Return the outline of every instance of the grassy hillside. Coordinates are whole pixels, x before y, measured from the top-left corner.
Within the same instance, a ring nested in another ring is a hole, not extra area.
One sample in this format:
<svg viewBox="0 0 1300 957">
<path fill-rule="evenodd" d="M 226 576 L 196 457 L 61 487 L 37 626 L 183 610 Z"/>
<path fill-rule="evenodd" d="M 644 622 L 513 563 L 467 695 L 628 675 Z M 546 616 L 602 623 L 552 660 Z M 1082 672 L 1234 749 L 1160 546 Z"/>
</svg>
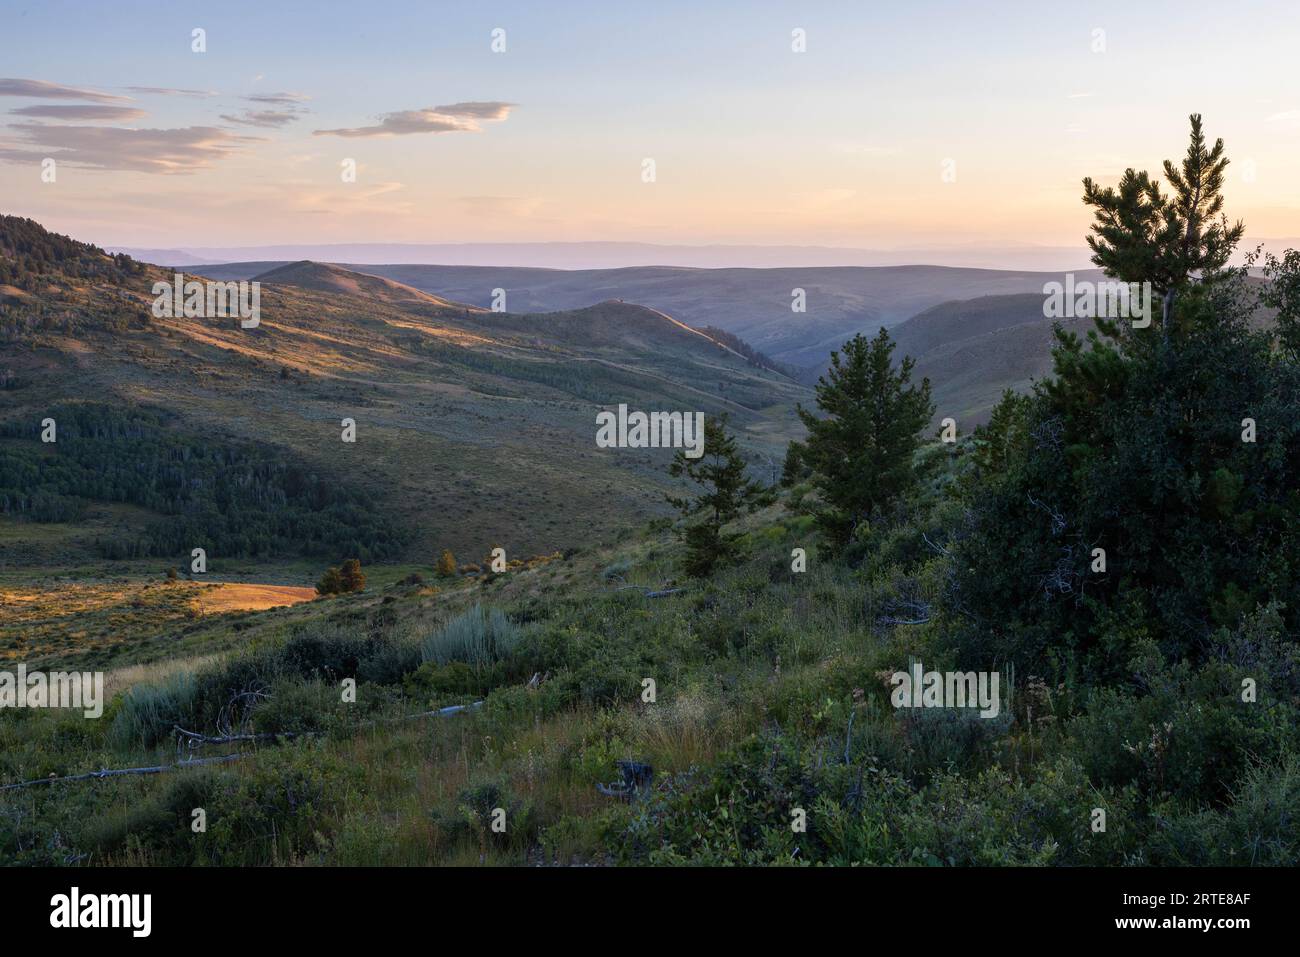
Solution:
<svg viewBox="0 0 1300 957">
<path fill-rule="evenodd" d="M 915 357 L 917 374 L 930 379 L 936 406 L 936 420 L 951 416 L 965 429 L 984 421 L 1006 388 L 1026 392 L 1032 382 L 1050 372 L 1053 321 L 1043 316 L 1043 295 L 1039 293 L 984 297 L 940 304 L 916 315 L 891 330 L 899 354 Z M 1092 327 L 1092 320 L 1064 320 L 1061 326 L 1084 336 Z"/>
<path fill-rule="evenodd" d="M 651 309 L 612 301 L 550 314 L 492 313 L 379 278 L 320 264 L 296 262 L 260 275 L 262 322 L 256 329 L 241 329 L 236 321 L 152 317 L 152 284 L 173 275 L 148 266 L 123 281 L 119 274 L 74 276 L 44 265 L 24 283 L 37 288 L 0 304 L 5 433 L 0 448 L 9 448 L 0 488 L 21 489 L 38 459 L 89 442 L 68 426 L 57 445 L 40 445 L 40 422 L 69 401 L 90 397 L 106 407 L 135 408 L 159 423 L 155 447 L 259 448 L 282 470 L 365 506 L 403 532 L 399 556 L 432 563 L 443 547 L 473 562 L 500 544 L 511 557 L 550 553 L 664 511 L 665 467 L 672 450 L 599 450 L 594 443 L 596 411 L 626 401 L 632 408 L 730 413 L 752 452 L 754 467 L 770 473 L 787 440 L 798 431 L 793 409 L 809 392 L 783 375 L 753 367 L 743 356 Z M 180 499 L 144 501 L 128 486 L 70 479 L 58 503 L 23 501 L 4 517 L 83 520 L 78 495 L 90 506 L 119 502 L 153 509 L 160 520 L 180 510 Z M 357 422 L 356 444 L 340 441 L 345 417 Z M 187 561 L 188 549 L 177 549 L 172 562 Z"/>
<path fill-rule="evenodd" d="M 1044 317 L 1044 298 L 1041 292 L 990 296 L 937 304 L 890 329 L 899 354 L 915 357 L 917 374 L 930 379 L 936 404 L 936 420 L 952 415 L 963 429 L 984 422 L 1006 388 L 1026 393 L 1033 381 L 1042 379 L 1052 368 L 1053 327 L 1058 321 Z M 1085 338 L 1094 325 L 1090 319 L 1062 319 L 1058 324 L 1065 330 Z M 1252 324 L 1263 329 L 1272 325 L 1276 310 L 1260 305 L 1253 311 Z M 1262 279 L 1255 275 L 1247 286 L 1258 290 Z"/>
<path fill-rule="evenodd" d="M 807 519 L 778 506 L 748 520 L 744 562 L 716 578 L 657 599 L 644 594 L 676 581 L 680 546 L 662 531 L 642 530 L 619 545 L 490 578 L 374 587 L 363 594 L 211 621 L 207 650 L 142 646 L 141 664 L 108 675 L 117 695 L 102 721 L 25 711 L 0 724 L 0 784 L 177 760 L 174 725 L 213 735 L 217 727 L 266 736 L 254 744 L 210 743 L 189 749 L 193 755 L 236 760 L 161 775 L 47 784 L 0 792 L 0 856 L 16 862 L 64 864 L 349 864 L 353 865 L 703 863 L 1051 864 L 1283 863 L 1294 859 L 1300 766 L 1247 770 L 1223 799 L 1205 803 L 1172 796 L 1156 784 L 1162 771 L 1139 756 L 1129 762 L 1117 742 L 1145 740 L 1152 701 L 1115 692 L 1094 701 L 1041 675 L 1018 674 L 1010 710 L 991 722 L 952 710 L 898 715 L 889 704 L 887 675 L 915 658 L 942 668 L 948 621 L 894 624 L 900 603 L 939 601 L 949 559 L 925 546 L 922 526 L 892 533 L 870 564 L 856 571 L 823 553 Z M 655 786 L 631 803 L 600 792 L 620 779 L 621 759 L 650 765 Z M 1191 730 L 1172 744 L 1169 765 L 1208 745 Z M 1107 831 L 1091 833 L 1088 816 L 1097 805 L 1109 810 Z M 793 547 L 811 549 L 807 573 L 789 571 Z M 208 832 L 194 835 L 188 826 L 194 806 L 207 812 Z M 341 701 L 340 681 L 358 680 L 356 703 Z M 806 834 L 789 827 L 795 807 L 809 815 Z M 497 808 L 505 810 L 505 831 L 489 826 Z M 252 707 L 229 708 L 252 690 Z"/>
</svg>

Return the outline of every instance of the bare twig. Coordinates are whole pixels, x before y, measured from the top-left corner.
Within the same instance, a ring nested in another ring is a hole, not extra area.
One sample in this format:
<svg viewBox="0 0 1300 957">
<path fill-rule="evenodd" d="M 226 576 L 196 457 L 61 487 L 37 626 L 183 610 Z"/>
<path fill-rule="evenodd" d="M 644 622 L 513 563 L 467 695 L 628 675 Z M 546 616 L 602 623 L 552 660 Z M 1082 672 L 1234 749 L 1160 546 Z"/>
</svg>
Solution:
<svg viewBox="0 0 1300 957">
<path fill-rule="evenodd" d="M 888 602 L 891 611 L 900 606 L 912 612 L 916 616 L 911 618 L 903 618 L 890 614 L 878 617 L 877 623 L 883 625 L 914 625 L 928 623 L 931 618 L 931 604 L 914 598 Z"/>
<path fill-rule="evenodd" d="M 936 552 L 947 556 L 951 555 L 950 551 L 945 547 L 937 545 L 931 541 L 926 534 L 922 531 L 922 538 L 928 546 Z"/>
</svg>

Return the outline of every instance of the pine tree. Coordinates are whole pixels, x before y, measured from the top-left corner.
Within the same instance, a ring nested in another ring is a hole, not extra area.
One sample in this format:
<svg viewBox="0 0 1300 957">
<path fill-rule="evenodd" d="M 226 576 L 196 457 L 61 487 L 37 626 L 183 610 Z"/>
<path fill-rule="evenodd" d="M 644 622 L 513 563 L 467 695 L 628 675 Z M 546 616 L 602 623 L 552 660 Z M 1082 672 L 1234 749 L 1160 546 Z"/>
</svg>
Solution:
<svg viewBox="0 0 1300 957">
<path fill-rule="evenodd" d="M 813 471 L 813 481 L 823 504 L 817 522 L 832 540 L 842 545 L 850 542 L 859 526 L 900 500 L 917 482 L 912 456 L 920 443 L 920 434 L 934 414 L 928 379 L 911 386 L 914 361 L 906 356 L 896 370 L 891 360 L 894 345 L 884 329 L 870 342 L 860 333 L 831 355 L 831 366 L 816 386 L 817 405 L 826 418 L 819 418 L 800 406 L 797 412 L 810 433 L 799 456 Z"/>
<path fill-rule="evenodd" d="M 1012 467 L 1017 456 L 1022 453 L 1027 431 L 1027 420 L 1032 403 L 1031 397 L 1008 388 L 1004 391 L 1000 401 L 993 408 L 988 422 L 976 427 L 973 438 L 972 468 L 966 474 L 967 480 L 984 479 L 1004 474 Z"/>
<path fill-rule="evenodd" d="M 726 414 L 719 418 L 707 418 L 705 422 L 703 456 L 694 459 L 687 457 L 684 450 L 678 450 L 670 467 L 672 477 L 685 477 L 705 489 L 697 498 L 669 497 L 668 501 L 681 512 L 684 520 L 702 516 L 702 520 L 687 524 L 683 536 L 687 546 L 686 573 L 693 577 L 705 577 L 717 567 L 735 559 L 737 535 L 725 533 L 723 528 L 747 510 L 751 512 L 760 506 L 765 489 L 760 484 L 746 478 L 746 464 L 734 437 L 727 430 Z"/>
<path fill-rule="evenodd" d="M 1139 657 L 1156 653 L 1181 667 L 1215 658 L 1217 642 L 1257 609 L 1275 607 L 1287 630 L 1300 629 L 1300 508 L 1295 494 L 1300 440 L 1300 370 L 1286 345 L 1286 328 L 1259 329 L 1259 299 L 1244 271 L 1226 267 L 1227 258 L 1242 229 L 1225 225 L 1219 193 L 1226 161 L 1221 143 L 1206 149 L 1198 115 L 1192 117 L 1192 143 L 1181 169 L 1164 164 L 1174 192 L 1168 199 L 1141 174 L 1127 172 L 1117 194 L 1085 184 L 1084 202 L 1099 209 L 1092 242 L 1096 262 L 1124 281 L 1164 282 L 1178 304 L 1164 335 L 1109 342 L 1093 331 L 1086 344 L 1074 333 L 1059 332 L 1051 375 L 1037 382 L 1029 399 L 1004 398 L 986 430 L 977 431 L 975 461 L 963 530 L 950 544 L 954 574 L 949 598 L 965 620 L 956 632 L 962 661 L 1007 660 L 1098 684 L 1129 681 Z M 1299 255 L 1290 274 L 1283 259 L 1270 261 L 1263 301 L 1282 310 L 1300 283 Z M 1269 425 L 1243 442 L 1244 418 Z"/>
<path fill-rule="evenodd" d="M 441 577 L 451 577 L 455 576 L 457 569 L 456 561 L 452 552 L 445 548 L 437 564 L 437 574 Z"/>
<path fill-rule="evenodd" d="M 808 470 L 803 460 L 804 448 L 803 444 L 797 441 L 793 441 L 788 444 L 786 455 L 783 462 L 780 485 L 785 488 L 790 488 L 808 476 Z"/>
<path fill-rule="evenodd" d="M 1095 209 L 1095 221 L 1087 240 L 1093 252 L 1092 262 L 1116 279 L 1126 282 L 1150 282 L 1154 292 L 1162 297 L 1163 334 L 1168 337 L 1174 301 L 1195 274 L 1210 276 L 1226 265 L 1245 228 L 1240 221 L 1230 227 L 1222 213 L 1224 198 L 1221 192 L 1228 161 L 1221 138 L 1207 150 L 1200 114 L 1191 114 L 1190 144 L 1179 169 L 1167 159 L 1162 166 L 1172 194 L 1162 194 L 1158 180 L 1128 168 L 1116 188 L 1100 189 L 1090 177 L 1083 180 L 1085 204 Z"/>
</svg>

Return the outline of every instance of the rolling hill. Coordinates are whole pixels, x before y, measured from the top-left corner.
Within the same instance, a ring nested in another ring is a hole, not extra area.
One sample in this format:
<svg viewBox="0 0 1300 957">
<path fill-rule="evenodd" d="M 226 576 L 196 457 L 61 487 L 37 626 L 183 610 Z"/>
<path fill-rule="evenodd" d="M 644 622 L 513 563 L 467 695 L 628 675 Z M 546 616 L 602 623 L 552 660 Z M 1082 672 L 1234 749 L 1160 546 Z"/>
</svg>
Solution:
<svg viewBox="0 0 1300 957">
<path fill-rule="evenodd" d="M 1032 381 L 1049 373 L 1052 367 L 1053 321 L 1043 316 L 1043 297 L 1040 293 L 984 297 L 940 304 L 922 312 L 891 329 L 899 355 L 911 355 L 916 361 L 916 374 L 930 378 L 938 418 L 952 416 L 964 429 L 985 420 L 1005 389 L 1027 391 Z M 1093 326 L 1091 319 L 1063 321 L 1061 326 L 1084 336 Z"/>
<path fill-rule="evenodd" d="M 891 329 L 897 355 L 911 355 L 916 361 L 916 374 L 930 378 L 938 419 L 952 415 L 964 429 L 985 420 L 1005 389 L 1023 392 L 1051 372 L 1055 321 L 1044 316 L 1044 299 L 1041 293 L 991 296 L 944 303 L 925 310 Z M 1060 319 L 1061 327 L 1084 339 L 1095 327 L 1091 319 Z M 1260 308 L 1252 321 L 1264 327 L 1273 321 L 1274 310 Z M 1249 281 L 1256 284 L 1264 280 L 1253 276 Z"/>
<path fill-rule="evenodd" d="M 735 334 L 777 361 L 807 370 L 804 380 L 811 383 L 824 368 L 830 353 L 858 331 L 872 334 L 881 327 L 891 327 L 941 303 L 983 297 L 1041 293 L 1045 282 L 1061 279 L 1061 274 L 928 266 L 767 268 L 763 269 L 651 267 L 592 270 L 420 265 L 363 265 L 350 268 L 448 298 L 485 307 L 490 306 L 495 289 L 504 289 L 510 311 L 535 312 L 575 309 L 599 300 L 618 299 L 650 305 L 693 327 L 714 326 Z M 217 278 L 250 278 L 284 263 L 253 262 L 202 267 L 204 274 Z M 794 289 L 804 289 L 808 311 L 795 314 L 790 306 Z M 1096 270 L 1075 273 L 1077 279 L 1096 278 Z"/>
<path fill-rule="evenodd" d="M 466 561 L 476 561 L 498 544 L 512 557 L 555 551 L 663 512 L 671 449 L 597 449 L 595 415 L 599 409 L 626 402 L 632 409 L 728 413 L 766 478 L 799 428 L 792 409 L 809 391 L 781 374 L 756 368 L 729 348 L 654 309 L 612 300 L 554 312 L 494 313 L 394 281 L 326 264 L 298 262 L 261 270 L 261 323 L 244 330 L 235 319 L 154 318 L 152 284 L 174 278 L 169 270 L 129 265 L 86 247 L 64 262 L 43 262 L 30 290 L 0 305 L 0 369 L 6 382 L 4 421 L 12 426 L 0 449 L 21 449 L 29 464 L 67 446 L 41 447 L 32 431 L 55 408 L 71 423 L 64 442 L 105 427 L 134 437 L 148 453 L 169 460 L 201 448 L 200 460 L 229 454 L 247 470 L 247 489 L 217 489 L 205 508 L 239 495 L 304 497 L 304 488 L 325 489 L 337 516 L 382 516 L 385 527 L 358 526 L 392 557 L 429 560 L 448 546 Z M 155 526 L 180 513 L 189 491 L 159 478 L 148 499 L 121 487 L 130 468 L 99 475 L 90 455 L 66 481 L 69 487 L 108 489 L 117 497 L 92 503 L 91 517 L 113 502 L 151 507 Z M 251 556 L 282 532 L 259 527 L 256 536 L 221 526 Z M 132 533 L 142 519 L 82 535 L 86 546 L 112 532 Z M 146 543 L 126 541 L 126 554 L 148 554 L 168 537 L 158 532 Z M 84 512 L 71 493 L 58 501 L 21 506 Z M 7 479 L 0 459 L 0 488 L 24 486 L 13 461 Z M 356 421 L 356 443 L 341 441 L 343 419 Z M 78 256 L 94 266 L 67 270 Z M 217 481 L 195 471 L 186 482 Z"/>
</svg>

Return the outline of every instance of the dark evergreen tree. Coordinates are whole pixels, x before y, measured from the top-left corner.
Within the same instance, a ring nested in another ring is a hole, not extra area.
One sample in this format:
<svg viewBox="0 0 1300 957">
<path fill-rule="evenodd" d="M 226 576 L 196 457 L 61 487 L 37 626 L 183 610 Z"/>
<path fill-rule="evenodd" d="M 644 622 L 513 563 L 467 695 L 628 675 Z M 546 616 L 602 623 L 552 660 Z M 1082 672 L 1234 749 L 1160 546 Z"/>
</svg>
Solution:
<svg viewBox="0 0 1300 957">
<path fill-rule="evenodd" d="M 668 501 L 677 508 L 687 522 L 683 534 L 687 548 L 686 573 L 693 577 L 705 577 L 718 566 L 734 560 L 738 535 L 725 532 L 725 526 L 746 511 L 754 511 L 762 502 L 765 489 L 760 484 L 746 478 L 746 464 L 734 437 L 727 430 L 727 418 L 725 414 L 719 418 L 706 418 L 704 430 L 704 452 L 699 458 L 688 458 L 683 450 L 678 450 L 670 467 L 670 475 L 679 478 L 684 477 L 704 489 L 697 497 L 669 497 Z"/>
<path fill-rule="evenodd" d="M 339 594 L 344 590 L 343 583 L 339 568 L 335 567 L 329 567 L 317 583 L 315 587 L 318 594 L 324 596 Z"/>
<path fill-rule="evenodd" d="M 811 474 L 809 469 L 804 460 L 805 447 L 802 442 L 792 441 L 788 445 L 782 468 L 780 483 L 781 487 L 790 488 Z"/>
<path fill-rule="evenodd" d="M 965 524 L 953 538 L 953 607 L 965 616 L 964 653 L 972 663 L 1012 660 L 1060 680 L 1120 684 L 1131 679 L 1137 659 L 1151 653 L 1169 662 L 1204 662 L 1217 631 L 1239 627 L 1244 617 L 1268 606 L 1279 610 L 1288 628 L 1300 625 L 1300 370 L 1284 343 L 1284 329 L 1258 329 L 1259 295 L 1243 269 L 1223 269 L 1223 260 L 1240 230 L 1203 224 L 1222 207 L 1217 197 L 1224 160 L 1220 144 L 1205 152 L 1198 119 L 1193 120 L 1193 145 L 1158 230 L 1112 233 L 1125 239 L 1095 245 L 1110 268 L 1127 280 L 1150 279 L 1130 264 L 1148 262 L 1178 291 L 1173 336 L 1128 337 L 1122 344 L 1092 332 L 1087 345 L 1076 335 L 1059 333 L 1051 377 L 1037 385 L 1030 400 L 1004 399 L 985 435 L 995 439 L 971 495 Z M 1265 299 L 1283 303 L 1299 287 L 1300 256 L 1277 262 Z M 1214 282 L 1192 282 L 1182 269 L 1215 270 Z M 1192 238 L 1187 247 L 1164 227 L 1168 217 Z M 1095 205 L 1096 191 L 1086 186 L 1084 201 Z"/>
<path fill-rule="evenodd" d="M 1154 292 L 1162 298 L 1163 334 L 1169 335 L 1175 299 L 1195 276 L 1212 276 L 1225 266 L 1245 229 L 1240 221 L 1230 227 L 1222 213 L 1224 198 L 1221 192 L 1228 163 L 1221 138 L 1207 150 L 1200 114 L 1192 114 L 1189 148 L 1179 168 L 1166 159 L 1163 172 L 1173 193 L 1162 193 L 1157 179 L 1127 168 L 1116 188 L 1099 188 L 1090 177 L 1083 180 L 1085 204 L 1095 209 L 1095 221 L 1087 240 L 1093 252 L 1092 261 L 1113 278 L 1126 282 L 1151 282 Z"/>
<path fill-rule="evenodd" d="M 913 458 L 922 433 L 934 413 L 928 379 L 912 386 L 913 359 L 906 356 L 896 368 L 892 361 L 894 345 L 883 328 L 873 341 L 858 334 L 832 355 L 830 368 L 816 386 L 817 405 L 825 417 L 821 419 L 800 406 L 798 413 L 810 433 L 799 456 L 810 469 L 822 502 L 817 521 L 830 538 L 841 545 L 849 543 L 860 526 L 888 509 L 916 485 L 917 478 Z"/>
</svg>

